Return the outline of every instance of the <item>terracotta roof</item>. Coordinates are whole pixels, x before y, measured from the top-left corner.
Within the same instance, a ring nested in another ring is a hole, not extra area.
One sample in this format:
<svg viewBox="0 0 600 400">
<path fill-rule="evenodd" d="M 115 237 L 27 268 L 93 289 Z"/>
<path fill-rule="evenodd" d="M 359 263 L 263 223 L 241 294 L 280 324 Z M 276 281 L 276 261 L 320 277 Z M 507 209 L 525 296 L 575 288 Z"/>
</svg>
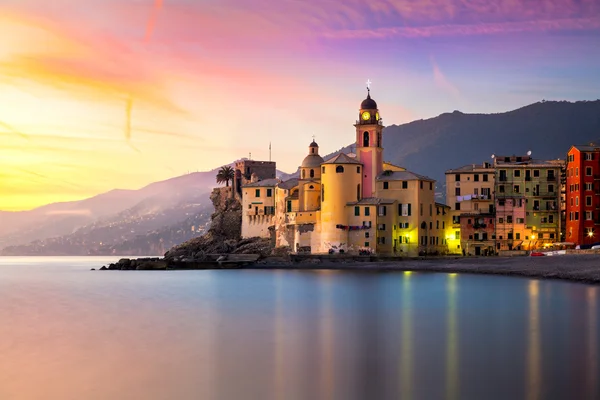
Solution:
<svg viewBox="0 0 600 400">
<path fill-rule="evenodd" d="M 257 182 L 247 184 L 242 186 L 243 187 L 274 187 L 278 185 L 281 181 L 279 179 L 275 178 L 273 179 L 267 179 L 261 180 Z"/>
<path fill-rule="evenodd" d="M 384 181 L 400 181 L 419 180 L 435 182 L 435 180 L 426 176 L 421 175 L 408 171 L 385 171 L 377 177 L 377 180 Z"/>
<path fill-rule="evenodd" d="M 354 158 L 351 157 L 344 153 L 339 153 L 339 154 L 331 158 L 323 163 L 324 164 L 356 164 L 363 165 L 359 161 Z"/>
<path fill-rule="evenodd" d="M 279 183 L 278 187 L 282 189 L 289 190 L 297 186 L 298 186 L 299 179 L 297 178 L 292 178 L 288 180 L 280 183 Z"/>
</svg>

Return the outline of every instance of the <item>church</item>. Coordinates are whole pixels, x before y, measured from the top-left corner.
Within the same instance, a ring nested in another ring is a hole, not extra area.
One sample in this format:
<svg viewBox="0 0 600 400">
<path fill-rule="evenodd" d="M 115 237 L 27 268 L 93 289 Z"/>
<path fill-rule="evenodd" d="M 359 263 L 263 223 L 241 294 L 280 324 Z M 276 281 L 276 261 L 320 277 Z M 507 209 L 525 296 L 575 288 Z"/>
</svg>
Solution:
<svg viewBox="0 0 600 400">
<path fill-rule="evenodd" d="M 284 181 L 270 177 L 264 179 L 254 172 L 238 186 L 242 204 L 242 237 L 271 237 L 277 247 L 286 246 L 294 253 L 338 253 L 413 256 L 428 254 L 444 254 L 448 252 L 449 235 L 453 233 L 448 206 L 435 202 L 435 181 L 428 177 L 417 174 L 383 160 L 383 122 L 377 105 L 368 88 L 367 98 L 362 101 L 355 124 L 355 153 L 339 153 L 325 160 L 319 153 L 319 145 L 313 140 L 308 147 L 308 153 L 300 165 L 298 177 Z M 245 171 L 235 171 L 238 176 Z"/>
</svg>

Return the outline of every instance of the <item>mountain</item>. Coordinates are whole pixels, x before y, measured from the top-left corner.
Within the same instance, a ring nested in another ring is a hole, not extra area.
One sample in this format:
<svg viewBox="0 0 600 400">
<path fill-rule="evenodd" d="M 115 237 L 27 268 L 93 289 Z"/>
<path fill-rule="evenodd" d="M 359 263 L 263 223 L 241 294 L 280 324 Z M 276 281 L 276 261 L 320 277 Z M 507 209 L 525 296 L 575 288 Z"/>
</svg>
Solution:
<svg viewBox="0 0 600 400">
<path fill-rule="evenodd" d="M 540 102 L 509 112 L 494 114 L 467 114 L 457 111 L 440 115 L 434 118 L 416 121 L 401 125 L 392 125 L 385 128 L 383 138 L 385 160 L 438 180 L 438 191 L 445 182 L 444 171 L 474 163 L 491 162 L 491 155 L 524 155 L 530 149 L 535 159 L 564 159 L 571 145 L 593 142 L 600 138 L 600 100 L 595 101 L 561 102 L 550 101 Z"/>
</svg>

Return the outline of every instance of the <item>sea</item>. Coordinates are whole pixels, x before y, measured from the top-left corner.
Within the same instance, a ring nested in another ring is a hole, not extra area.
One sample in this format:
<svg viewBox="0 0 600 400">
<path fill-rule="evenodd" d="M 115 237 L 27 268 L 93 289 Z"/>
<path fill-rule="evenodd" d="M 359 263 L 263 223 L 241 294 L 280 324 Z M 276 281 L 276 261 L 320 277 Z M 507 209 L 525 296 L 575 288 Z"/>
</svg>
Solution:
<svg viewBox="0 0 600 400">
<path fill-rule="evenodd" d="M 561 281 L 482 275 L 403 272 L 292 270 L 101 271 L 97 269 L 120 257 L 0 257 L 0 399 L 166 400 L 171 399 L 486 399 L 600 399 L 600 287 Z"/>
</svg>

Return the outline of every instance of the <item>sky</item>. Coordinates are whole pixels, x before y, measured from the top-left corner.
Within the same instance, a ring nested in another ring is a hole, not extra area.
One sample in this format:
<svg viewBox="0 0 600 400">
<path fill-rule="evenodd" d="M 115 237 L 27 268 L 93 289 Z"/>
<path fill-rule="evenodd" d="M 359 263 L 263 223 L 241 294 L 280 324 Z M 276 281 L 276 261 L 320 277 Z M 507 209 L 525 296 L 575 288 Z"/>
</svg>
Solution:
<svg viewBox="0 0 600 400">
<path fill-rule="evenodd" d="M 243 157 L 268 160 L 270 142 L 278 169 L 292 173 L 300 163 L 314 134 L 323 155 L 351 143 L 360 103 L 366 96 L 365 82 L 370 79 L 372 96 L 378 102 L 384 125 L 399 124 L 458 110 L 470 113 L 506 112 L 540 100 L 594 100 L 600 98 L 600 0 L 585 0 L 211 0 L 0 0 L 0 210 L 14 211 L 31 209 L 45 204 L 86 198 L 115 188 L 136 189 L 156 181 L 200 170 L 209 170 Z"/>
</svg>

